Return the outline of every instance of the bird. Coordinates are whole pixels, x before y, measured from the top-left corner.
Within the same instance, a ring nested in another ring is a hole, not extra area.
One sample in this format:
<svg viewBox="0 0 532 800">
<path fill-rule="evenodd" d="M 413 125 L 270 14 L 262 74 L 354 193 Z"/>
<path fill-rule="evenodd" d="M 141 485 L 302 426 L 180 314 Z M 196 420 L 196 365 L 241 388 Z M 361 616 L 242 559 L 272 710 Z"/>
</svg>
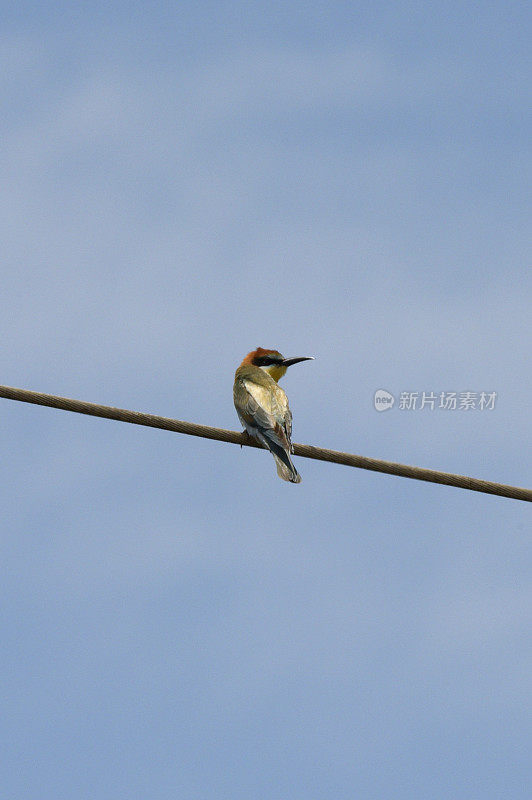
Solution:
<svg viewBox="0 0 532 800">
<path fill-rule="evenodd" d="M 286 394 L 277 383 L 291 365 L 307 360 L 313 360 L 313 357 L 299 357 L 285 359 L 279 351 L 259 347 L 247 354 L 236 371 L 233 392 L 234 404 L 240 421 L 247 433 L 256 439 L 272 453 L 276 463 L 277 473 L 280 478 L 291 483 L 301 483 L 301 478 L 291 459 L 293 448 L 291 441 L 292 417 Z"/>
</svg>

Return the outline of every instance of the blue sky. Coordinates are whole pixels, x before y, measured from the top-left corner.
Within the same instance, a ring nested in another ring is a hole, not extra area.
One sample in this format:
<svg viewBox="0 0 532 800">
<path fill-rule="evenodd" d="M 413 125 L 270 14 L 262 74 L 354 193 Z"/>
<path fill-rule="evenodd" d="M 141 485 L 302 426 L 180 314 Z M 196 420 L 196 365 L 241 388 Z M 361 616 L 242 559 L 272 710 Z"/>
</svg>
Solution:
<svg viewBox="0 0 532 800">
<path fill-rule="evenodd" d="M 284 380 L 294 416 L 294 440 L 524 486 L 532 485 L 530 462 L 530 17 L 521 3 L 163 4 L 3 4 L 0 52 L 2 96 L 2 383 L 238 430 L 232 399 L 233 372 L 245 353 L 259 345 L 317 359 L 292 368 Z M 530 508 L 524 503 L 300 459 L 301 486 L 281 483 L 268 453 L 1 400 L 2 614 L 2 782 L 6 796 L 20 798 L 302 798 L 528 798 L 530 794 L 531 601 Z M 381 387 L 391 392 L 496 391 L 494 411 L 374 410 L 373 393 Z"/>
</svg>

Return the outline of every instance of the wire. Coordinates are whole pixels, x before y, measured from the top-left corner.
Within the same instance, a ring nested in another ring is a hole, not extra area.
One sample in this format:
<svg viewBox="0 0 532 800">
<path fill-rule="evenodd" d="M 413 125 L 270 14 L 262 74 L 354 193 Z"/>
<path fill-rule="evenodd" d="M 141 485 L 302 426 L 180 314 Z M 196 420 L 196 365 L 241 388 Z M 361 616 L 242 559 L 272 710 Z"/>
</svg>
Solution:
<svg viewBox="0 0 532 800">
<path fill-rule="evenodd" d="M 0 386 L 0 397 L 59 409 L 94 416 L 146 426 L 209 439 L 262 449 L 262 445 L 244 433 L 207 426 L 155 415 L 117 408 L 6 386 Z M 413 479 L 426 481 L 525 501 L 532 502 L 532 489 L 521 488 L 465 476 L 380 460 L 303 444 L 293 444 L 294 455 Z"/>
</svg>

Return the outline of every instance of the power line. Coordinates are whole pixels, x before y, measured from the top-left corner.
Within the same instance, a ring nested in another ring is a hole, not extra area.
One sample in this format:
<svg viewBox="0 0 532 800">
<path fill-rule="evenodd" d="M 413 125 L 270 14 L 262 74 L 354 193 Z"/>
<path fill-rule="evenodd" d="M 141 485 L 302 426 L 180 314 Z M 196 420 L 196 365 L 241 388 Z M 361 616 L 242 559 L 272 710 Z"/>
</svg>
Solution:
<svg viewBox="0 0 532 800">
<path fill-rule="evenodd" d="M 262 449 L 260 444 L 243 433 L 211 427 L 165 417 L 112 407 L 6 386 L 0 386 L 0 397 L 59 409 L 94 416 L 146 426 L 209 439 Z M 293 444 L 294 454 L 298 456 L 330 462 L 398 476 L 420 480 L 526 501 L 532 502 L 532 489 L 521 488 L 465 476 L 380 460 L 303 444 Z"/>
</svg>

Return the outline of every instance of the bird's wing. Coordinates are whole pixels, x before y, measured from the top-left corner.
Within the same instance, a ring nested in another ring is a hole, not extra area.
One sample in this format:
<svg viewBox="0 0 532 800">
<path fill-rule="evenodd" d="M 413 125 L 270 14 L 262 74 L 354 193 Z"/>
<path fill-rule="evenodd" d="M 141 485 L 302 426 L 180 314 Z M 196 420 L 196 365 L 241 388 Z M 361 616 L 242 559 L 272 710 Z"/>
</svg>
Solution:
<svg viewBox="0 0 532 800">
<path fill-rule="evenodd" d="M 291 422 L 291 416 L 288 406 L 288 401 L 284 392 L 278 385 L 272 386 L 265 385 L 243 378 L 235 379 L 234 392 L 234 400 L 239 418 L 249 432 L 270 450 L 276 462 L 278 475 L 284 480 L 298 484 L 301 479 L 290 458 L 290 454 L 292 449 L 290 440 Z"/>
<path fill-rule="evenodd" d="M 289 434 L 287 428 L 291 428 L 290 415 L 287 398 L 283 390 L 278 386 L 273 393 L 268 387 L 264 387 L 252 381 L 244 379 L 235 386 L 235 402 L 239 414 L 244 422 L 257 428 L 282 447 L 286 447 L 289 442 Z"/>
<path fill-rule="evenodd" d="M 282 427 L 289 442 L 290 442 L 292 429 L 292 415 L 289 407 L 287 395 L 281 387 L 277 385 L 274 396 L 274 404 L 275 408 L 274 415 L 278 424 Z"/>
<path fill-rule="evenodd" d="M 287 437 L 289 441 L 291 441 L 292 427 L 292 415 L 287 402 L 286 404 L 286 408 L 284 416 L 284 425 Z"/>
</svg>

